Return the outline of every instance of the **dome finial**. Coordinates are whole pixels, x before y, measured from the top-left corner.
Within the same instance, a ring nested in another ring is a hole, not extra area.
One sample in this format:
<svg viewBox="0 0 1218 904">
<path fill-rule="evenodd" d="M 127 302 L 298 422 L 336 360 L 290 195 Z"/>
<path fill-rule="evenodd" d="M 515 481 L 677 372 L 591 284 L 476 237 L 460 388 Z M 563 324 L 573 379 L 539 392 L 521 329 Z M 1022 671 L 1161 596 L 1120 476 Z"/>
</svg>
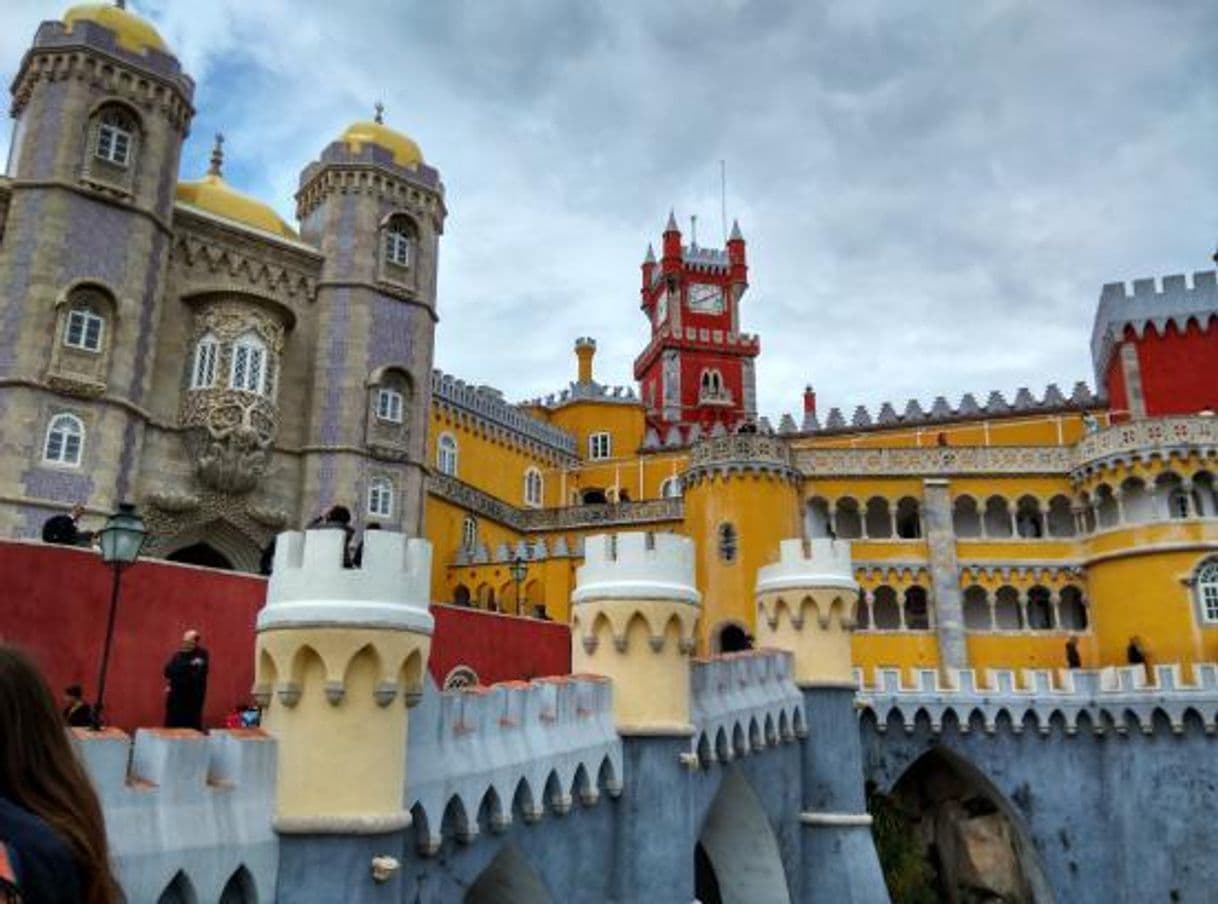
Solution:
<svg viewBox="0 0 1218 904">
<path fill-rule="evenodd" d="M 374 120 L 378 125 L 383 124 L 385 106 L 379 99 L 374 105 Z"/>
<path fill-rule="evenodd" d="M 222 176 L 223 152 L 223 144 L 225 139 L 222 133 L 217 132 L 215 138 L 210 159 L 210 165 L 208 171 L 208 175 L 218 176 Z"/>
</svg>

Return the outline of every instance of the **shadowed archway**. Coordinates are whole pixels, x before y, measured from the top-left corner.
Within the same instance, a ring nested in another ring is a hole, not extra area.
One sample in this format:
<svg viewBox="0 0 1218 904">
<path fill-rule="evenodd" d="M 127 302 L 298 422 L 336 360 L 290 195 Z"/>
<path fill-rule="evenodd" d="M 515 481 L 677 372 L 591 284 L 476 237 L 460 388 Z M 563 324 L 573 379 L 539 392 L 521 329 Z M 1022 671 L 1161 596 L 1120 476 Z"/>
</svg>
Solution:
<svg viewBox="0 0 1218 904">
<path fill-rule="evenodd" d="M 707 814 L 695 852 L 695 889 L 697 899 L 705 904 L 790 904 L 791 899 L 776 837 L 758 798 L 740 771 L 733 767 L 728 770 Z"/>
<path fill-rule="evenodd" d="M 181 563 L 190 564 L 225 570 L 233 570 L 233 565 L 229 558 L 206 542 L 199 542 L 176 550 L 167 556 L 167 560 Z"/>
<path fill-rule="evenodd" d="M 478 877 L 466 894 L 463 904 L 550 904 L 553 900 L 541 879 L 533 868 L 514 845 L 509 844 L 503 848 Z"/>
</svg>

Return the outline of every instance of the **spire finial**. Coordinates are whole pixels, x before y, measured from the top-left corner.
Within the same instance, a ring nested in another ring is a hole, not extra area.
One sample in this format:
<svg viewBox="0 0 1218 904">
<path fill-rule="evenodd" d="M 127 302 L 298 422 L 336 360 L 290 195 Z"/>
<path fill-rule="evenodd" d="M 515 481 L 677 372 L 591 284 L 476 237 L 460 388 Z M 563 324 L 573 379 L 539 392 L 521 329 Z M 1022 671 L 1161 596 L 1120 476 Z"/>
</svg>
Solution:
<svg viewBox="0 0 1218 904">
<path fill-rule="evenodd" d="M 210 159 L 210 165 L 208 171 L 208 175 L 222 176 L 223 152 L 223 144 L 225 139 L 222 133 L 217 132 L 215 138 Z"/>
<path fill-rule="evenodd" d="M 651 264 L 655 263 L 655 256 L 653 247 L 651 243 L 648 243 L 644 263 Z"/>
<path fill-rule="evenodd" d="M 374 120 L 377 125 L 383 124 L 384 112 L 385 108 L 383 103 L 378 100 L 374 105 Z"/>
<path fill-rule="evenodd" d="M 666 226 L 666 231 L 677 231 L 678 227 L 675 218 L 675 211 L 670 207 L 670 212 Z"/>
<path fill-rule="evenodd" d="M 743 236 L 739 226 L 738 221 L 734 219 L 733 222 L 730 238 L 732 240 L 743 240 Z"/>
</svg>

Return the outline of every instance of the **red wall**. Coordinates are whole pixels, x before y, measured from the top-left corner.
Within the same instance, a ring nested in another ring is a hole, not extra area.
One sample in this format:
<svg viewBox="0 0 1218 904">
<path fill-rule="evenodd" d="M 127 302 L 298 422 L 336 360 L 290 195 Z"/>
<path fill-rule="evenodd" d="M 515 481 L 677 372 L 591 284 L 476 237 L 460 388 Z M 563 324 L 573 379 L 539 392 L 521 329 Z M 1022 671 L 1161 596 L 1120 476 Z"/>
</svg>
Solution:
<svg viewBox="0 0 1218 904">
<path fill-rule="evenodd" d="M 1218 326 L 1203 331 L 1191 320 L 1183 334 L 1173 324 L 1168 324 L 1163 335 L 1150 325 L 1139 340 L 1131 327 L 1126 330 L 1125 340 L 1137 346 L 1142 389 L 1148 416 L 1195 413 L 1203 409 L 1218 410 Z M 1115 350 L 1109 370 L 1108 390 L 1113 409 L 1127 407 L 1124 383 L 1119 360 L 1119 350 Z"/>
<path fill-rule="evenodd" d="M 204 722 L 216 725 L 233 705 L 247 700 L 253 679 L 254 620 L 265 599 L 265 578 L 147 559 L 124 573 L 106 692 L 110 724 L 125 728 L 159 725 L 163 720 L 164 686 L 161 670 L 188 628 L 198 629 L 212 657 Z M 88 699 L 94 698 L 110 598 L 111 572 L 93 551 L 17 541 L 0 541 L 0 641 L 21 646 L 37 660 L 57 698 L 67 684 L 81 683 Z M 429 667 L 438 683 L 459 663 L 476 671 L 483 683 L 570 672 L 570 633 L 565 625 L 439 606 L 433 608 L 436 624 Z"/>
</svg>

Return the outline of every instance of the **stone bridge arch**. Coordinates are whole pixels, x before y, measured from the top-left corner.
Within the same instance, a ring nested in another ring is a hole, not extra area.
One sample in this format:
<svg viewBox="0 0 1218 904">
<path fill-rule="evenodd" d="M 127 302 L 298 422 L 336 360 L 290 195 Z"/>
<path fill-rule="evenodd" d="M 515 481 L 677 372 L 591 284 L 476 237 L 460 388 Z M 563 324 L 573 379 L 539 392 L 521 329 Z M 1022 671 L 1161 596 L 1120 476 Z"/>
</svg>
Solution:
<svg viewBox="0 0 1218 904">
<path fill-rule="evenodd" d="M 775 832 L 758 797 L 739 768 L 734 766 L 726 770 L 701 827 L 694 853 L 696 899 L 704 904 L 791 904 L 788 882 Z"/>
<path fill-rule="evenodd" d="M 552 904 L 553 900 L 542 879 L 514 844 L 506 844 L 477 878 L 464 897 L 464 904 Z"/>
</svg>

